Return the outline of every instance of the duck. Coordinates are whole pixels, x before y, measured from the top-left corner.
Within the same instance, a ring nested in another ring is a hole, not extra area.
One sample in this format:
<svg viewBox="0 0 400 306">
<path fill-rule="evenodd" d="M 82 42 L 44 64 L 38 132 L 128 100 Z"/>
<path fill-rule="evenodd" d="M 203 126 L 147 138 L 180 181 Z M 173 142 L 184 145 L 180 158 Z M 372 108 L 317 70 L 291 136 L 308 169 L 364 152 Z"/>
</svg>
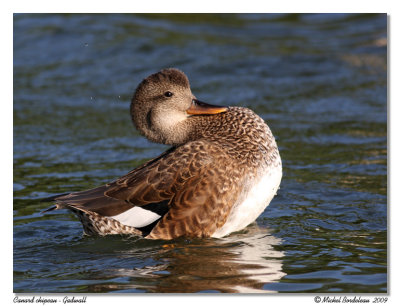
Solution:
<svg viewBox="0 0 400 306">
<path fill-rule="evenodd" d="M 43 212 L 61 209 L 67 209 L 76 214 L 83 226 L 84 235 L 99 236 L 118 234 L 134 235 L 149 239 L 171 240 L 179 237 L 198 238 L 221 238 L 245 228 L 256 220 L 264 211 L 278 191 L 282 176 L 282 163 L 276 141 L 270 129 L 263 119 L 249 108 L 236 106 L 222 106 L 205 103 L 197 99 L 192 93 L 188 78 L 181 70 L 174 68 L 166 68 L 145 78 L 137 87 L 131 100 L 130 113 L 135 128 L 150 141 L 171 146 L 165 152 L 113 181 L 92 189 L 53 196 L 45 200 L 56 204 Z"/>
</svg>

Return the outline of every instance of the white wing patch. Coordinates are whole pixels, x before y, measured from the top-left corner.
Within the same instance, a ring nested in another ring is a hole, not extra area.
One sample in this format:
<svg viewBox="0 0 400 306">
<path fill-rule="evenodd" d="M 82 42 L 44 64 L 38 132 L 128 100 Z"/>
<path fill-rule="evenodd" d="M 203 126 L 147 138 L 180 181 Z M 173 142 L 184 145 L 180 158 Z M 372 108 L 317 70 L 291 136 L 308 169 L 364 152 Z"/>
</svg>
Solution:
<svg viewBox="0 0 400 306">
<path fill-rule="evenodd" d="M 116 220 L 125 225 L 135 227 L 143 227 L 150 224 L 160 218 L 161 218 L 161 216 L 149 210 L 144 209 L 140 207 L 134 207 L 118 215 L 110 217 Z"/>
</svg>

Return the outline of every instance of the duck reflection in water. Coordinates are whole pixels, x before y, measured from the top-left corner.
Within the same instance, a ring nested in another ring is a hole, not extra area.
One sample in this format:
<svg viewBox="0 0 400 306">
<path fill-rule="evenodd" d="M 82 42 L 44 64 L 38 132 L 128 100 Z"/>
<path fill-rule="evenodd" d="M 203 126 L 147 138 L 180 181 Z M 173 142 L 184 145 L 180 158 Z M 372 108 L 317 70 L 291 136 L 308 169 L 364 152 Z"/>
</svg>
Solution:
<svg viewBox="0 0 400 306">
<path fill-rule="evenodd" d="M 231 293 L 273 293 L 274 291 L 263 289 L 268 284 L 279 281 L 285 274 L 282 270 L 282 258 L 285 254 L 273 247 L 281 244 L 281 240 L 271 235 L 268 229 L 262 228 L 253 224 L 244 230 L 221 239 L 196 239 L 191 241 L 180 239 L 161 245 L 158 253 L 152 257 L 158 264 L 141 268 L 108 270 L 103 272 L 114 277 L 129 277 L 129 283 L 121 284 L 95 284 L 90 286 L 89 292 L 119 291 L 128 292 L 142 289 L 147 292 L 180 293 L 212 292 Z M 130 254 L 125 253 L 122 257 L 131 256 L 137 253 L 136 249 Z"/>
</svg>

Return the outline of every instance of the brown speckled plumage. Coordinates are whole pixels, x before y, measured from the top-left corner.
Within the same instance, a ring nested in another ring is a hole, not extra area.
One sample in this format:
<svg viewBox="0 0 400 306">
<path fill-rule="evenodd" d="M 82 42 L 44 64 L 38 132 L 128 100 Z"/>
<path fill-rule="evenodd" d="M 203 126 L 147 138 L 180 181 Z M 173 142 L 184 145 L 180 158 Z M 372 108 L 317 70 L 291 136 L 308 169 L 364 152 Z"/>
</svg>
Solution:
<svg viewBox="0 0 400 306">
<path fill-rule="evenodd" d="M 142 235 L 152 239 L 172 239 L 180 236 L 197 237 L 210 237 L 224 226 L 233 210 L 240 206 L 251 190 L 253 183 L 259 182 L 259 177 L 264 177 L 273 172 L 281 173 L 281 163 L 278 149 L 271 131 L 262 119 L 249 109 L 240 107 L 218 108 L 201 108 L 202 115 L 188 115 L 193 107 L 200 108 L 201 104 L 195 98 L 191 92 L 187 78 L 180 70 L 168 69 L 148 77 L 138 86 L 132 100 L 131 111 L 133 121 L 138 130 L 150 140 L 174 146 L 158 157 L 133 170 L 126 175 L 108 184 L 91 190 L 55 197 L 57 208 L 68 208 L 78 215 L 87 234 L 129 234 Z M 159 203 L 167 209 L 157 222 L 143 228 L 137 228 L 123 224 L 117 220 L 116 216 L 135 207 L 145 208 L 153 203 Z M 167 90 L 172 92 L 172 98 L 164 94 Z M 274 195 L 278 186 L 273 189 Z M 268 203 L 272 197 L 268 197 Z"/>
<path fill-rule="evenodd" d="M 123 234 L 140 235 L 143 233 L 136 228 L 124 225 L 117 221 L 111 218 L 102 216 L 94 212 L 81 210 L 70 207 L 71 211 L 73 211 L 78 217 L 83 225 L 84 231 L 86 235 L 96 235 Z"/>
</svg>

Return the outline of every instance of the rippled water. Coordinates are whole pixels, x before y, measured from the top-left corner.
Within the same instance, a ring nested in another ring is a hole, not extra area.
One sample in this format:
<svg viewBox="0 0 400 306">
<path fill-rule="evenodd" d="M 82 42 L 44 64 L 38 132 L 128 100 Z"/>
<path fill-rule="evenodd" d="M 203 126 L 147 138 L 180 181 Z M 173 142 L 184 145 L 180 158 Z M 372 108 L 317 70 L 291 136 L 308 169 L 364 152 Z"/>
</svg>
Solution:
<svg viewBox="0 0 400 306">
<path fill-rule="evenodd" d="M 86 15 L 31 15 L 21 14 L 14 17 L 14 292 L 387 292 L 387 82 L 386 15 L 313 14 L 169 15 Z M 216 104 L 247 106 L 266 119 L 277 139 L 283 161 L 284 175 L 279 193 L 256 222 L 243 231 L 222 239 L 180 239 L 172 241 L 154 241 L 122 236 L 99 238 L 83 237 L 81 226 L 76 217 L 66 211 L 40 214 L 50 204 L 39 201 L 45 197 L 60 193 L 87 189 L 114 179 L 165 150 L 165 146 L 148 142 L 133 129 L 129 116 L 129 104 L 133 90 L 144 77 L 165 67 L 179 67 L 189 76 L 194 94 L 201 100 Z"/>
</svg>

